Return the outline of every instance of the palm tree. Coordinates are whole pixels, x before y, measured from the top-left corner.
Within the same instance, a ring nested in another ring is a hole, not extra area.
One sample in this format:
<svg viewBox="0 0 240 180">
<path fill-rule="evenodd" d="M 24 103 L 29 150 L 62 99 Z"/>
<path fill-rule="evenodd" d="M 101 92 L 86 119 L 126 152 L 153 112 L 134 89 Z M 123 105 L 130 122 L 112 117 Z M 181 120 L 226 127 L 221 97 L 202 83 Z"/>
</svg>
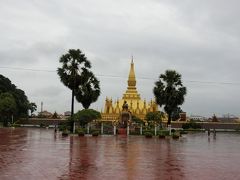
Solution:
<svg viewBox="0 0 240 180">
<path fill-rule="evenodd" d="M 168 115 L 168 123 L 166 124 L 170 125 L 171 124 L 171 120 L 172 114 L 178 107 L 178 106 L 183 104 L 184 100 L 184 95 L 185 97 L 187 90 L 185 89 L 187 88 L 182 85 L 181 76 L 180 74 L 173 70 L 168 70 L 164 73 L 166 74 L 161 74 L 158 81 L 156 83 L 155 81 L 155 86 L 153 90 L 158 105 L 163 106 L 165 111 Z"/>
<path fill-rule="evenodd" d="M 80 79 L 83 79 L 84 75 L 84 73 L 88 72 L 91 67 L 91 63 L 87 60 L 86 56 L 78 49 L 77 50 L 73 49 L 69 49 L 68 53 L 62 55 L 59 61 L 61 64 L 62 62 L 62 67 L 60 68 L 58 68 L 57 72 L 60 78 L 62 83 L 70 89 L 72 90 L 72 94 L 71 113 L 71 118 L 73 117 L 74 111 L 74 97 L 76 88 L 80 86 L 83 81 Z M 73 121 L 72 123 L 72 131 L 73 129 Z"/>
<path fill-rule="evenodd" d="M 83 72 L 83 78 L 82 76 L 79 80 L 78 78 L 77 81 L 83 82 L 78 84 L 80 85 L 78 86 L 75 93 L 77 101 L 80 102 L 85 109 L 88 109 L 91 104 L 91 103 L 95 102 L 98 98 L 100 94 L 100 88 L 98 79 L 96 78 L 92 72 L 87 71 Z"/>
</svg>

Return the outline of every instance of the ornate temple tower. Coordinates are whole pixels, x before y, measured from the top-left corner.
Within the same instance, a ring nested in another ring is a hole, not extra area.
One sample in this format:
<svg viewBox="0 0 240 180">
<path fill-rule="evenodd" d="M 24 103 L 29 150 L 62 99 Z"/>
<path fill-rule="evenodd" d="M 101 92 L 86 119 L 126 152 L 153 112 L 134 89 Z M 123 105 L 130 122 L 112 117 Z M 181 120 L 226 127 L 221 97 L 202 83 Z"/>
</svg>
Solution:
<svg viewBox="0 0 240 180">
<path fill-rule="evenodd" d="M 126 92 L 123 95 L 122 99 L 117 99 L 117 100 L 113 105 L 112 100 L 113 99 L 106 98 L 104 112 L 102 112 L 102 120 L 105 121 L 114 121 L 119 120 L 119 116 L 122 110 L 122 106 L 126 100 L 128 105 L 130 112 L 134 115 L 142 119 L 144 119 L 146 114 L 149 112 L 153 112 L 158 111 L 158 107 L 155 101 L 152 100 L 148 103 L 144 100 L 141 99 L 140 95 L 137 90 L 136 85 L 136 78 L 135 74 L 133 58 L 132 58 L 131 63 L 127 84 L 128 84 Z"/>
</svg>

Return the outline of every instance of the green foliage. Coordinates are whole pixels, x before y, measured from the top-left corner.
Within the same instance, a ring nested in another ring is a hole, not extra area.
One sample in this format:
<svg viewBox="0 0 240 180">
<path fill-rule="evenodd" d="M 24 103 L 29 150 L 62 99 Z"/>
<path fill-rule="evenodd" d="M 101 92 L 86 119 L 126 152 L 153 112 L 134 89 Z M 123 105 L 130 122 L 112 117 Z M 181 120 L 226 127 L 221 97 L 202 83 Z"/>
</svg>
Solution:
<svg viewBox="0 0 240 180">
<path fill-rule="evenodd" d="M 62 55 L 59 61 L 61 64 L 62 62 L 62 67 L 57 70 L 59 76 L 63 84 L 72 90 L 76 88 L 80 82 L 77 83 L 76 80 L 80 81 L 82 77 L 83 79 L 83 72 L 87 71 L 91 68 L 91 64 L 87 59 L 85 55 L 78 48 L 77 50 L 73 49 L 69 49 L 68 53 Z"/>
<path fill-rule="evenodd" d="M 91 136 L 98 136 L 99 135 L 99 131 L 98 130 L 94 130 L 91 134 L 93 135 Z"/>
<path fill-rule="evenodd" d="M 155 124 L 161 125 L 163 117 L 164 117 L 164 113 L 160 111 L 156 111 L 158 112 L 148 112 L 145 117 L 148 123 L 153 126 Z"/>
<path fill-rule="evenodd" d="M 12 94 L 8 93 L 1 93 L 0 96 L 0 112 L 1 118 L 2 118 L 4 122 L 3 124 L 4 126 L 8 126 L 8 121 L 9 123 L 10 117 L 14 114 L 16 114 L 17 110 L 17 106 L 14 98 Z"/>
<path fill-rule="evenodd" d="M 79 136 L 84 136 L 85 132 L 84 133 L 84 129 L 80 128 L 78 128 L 77 127 L 76 132 Z"/>
<path fill-rule="evenodd" d="M 168 134 L 170 134 L 168 130 L 160 130 L 159 132 L 159 136 L 165 136 L 163 137 L 168 136 L 170 135 Z"/>
<path fill-rule="evenodd" d="M 59 131 L 69 130 L 70 131 L 71 130 L 71 126 L 72 122 L 70 118 L 69 117 L 68 121 L 64 122 L 61 122 L 58 126 Z"/>
<path fill-rule="evenodd" d="M 62 136 L 68 136 L 70 133 L 70 131 L 66 129 L 64 131 L 63 129 Z"/>
<path fill-rule="evenodd" d="M 100 94 L 100 88 L 98 79 L 96 78 L 92 72 L 87 71 L 83 73 L 84 79 L 83 83 L 79 85 L 78 86 L 75 93 L 77 101 L 80 102 L 85 109 L 88 109 L 91 104 L 91 103 L 96 102 Z"/>
<path fill-rule="evenodd" d="M 168 115 L 168 124 L 172 123 L 171 122 L 172 113 L 177 109 L 179 105 L 182 105 L 184 101 L 184 97 L 186 94 L 186 87 L 182 86 L 181 75 L 176 72 L 177 71 L 172 70 L 168 70 L 164 73 L 166 74 L 161 74 L 159 77 L 159 79 L 156 83 L 155 81 L 155 86 L 153 90 L 156 100 L 158 105 L 163 106 L 165 111 Z"/>
<path fill-rule="evenodd" d="M 74 119 L 75 121 L 79 121 L 79 122 L 81 126 L 82 127 L 83 127 L 87 124 L 94 120 L 100 119 L 101 117 L 100 111 L 99 113 L 98 111 L 91 109 L 84 109 L 80 111 L 79 111 L 75 114 L 74 115 Z"/>
<path fill-rule="evenodd" d="M 17 106 L 14 98 L 12 94 L 8 93 L 3 93 L 1 94 L 0 95 L 0 113 L 3 115 L 10 115 L 15 114 L 17 110 Z"/>
<path fill-rule="evenodd" d="M 100 94 L 99 82 L 91 71 L 90 72 L 91 65 L 90 61 L 88 61 L 85 55 L 78 48 L 77 50 L 73 49 L 69 49 L 68 53 L 62 55 L 59 61 L 62 65 L 62 67 L 58 68 L 57 72 L 59 76 L 62 83 L 67 87 L 72 90 L 72 103 L 71 112 L 73 115 L 74 111 L 74 96 L 76 96 L 77 100 L 82 104 L 85 109 L 89 108 L 90 104 L 93 102 L 95 102 Z M 71 129 L 72 131 L 73 129 L 73 122 L 72 120 Z"/>
<path fill-rule="evenodd" d="M 194 122 L 188 122 L 190 123 L 186 123 L 182 125 L 182 128 L 185 129 L 201 129 L 201 125 Z"/>
<path fill-rule="evenodd" d="M 172 138 L 175 139 L 179 139 L 180 135 L 178 132 L 176 132 L 172 134 Z"/>
<path fill-rule="evenodd" d="M 113 134 L 113 127 L 112 123 L 103 123 L 103 126 L 104 134 Z"/>
<path fill-rule="evenodd" d="M 132 135 L 140 135 L 140 130 L 139 129 L 131 130 L 130 128 L 129 134 Z"/>
<path fill-rule="evenodd" d="M 149 131 L 147 131 L 144 133 L 145 137 L 150 138 L 153 136 L 153 133 Z"/>
<path fill-rule="evenodd" d="M 12 84 L 10 80 L 2 75 L 0 75 L 0 94 L 7 93 L 8 93 L 12 95 L 11 99 L 13 98 L 15 102 L 16 103 L 13 103 L 13 100 L 11 100 L 12 103 L 16 105 L 16 107 L 14 111 L 14 116 L 18 118 L 19 117 L 26 117 L 28 114 L 28 109 L 30 109 L 30 104 L 26 95 L 25 96 L 25 92 L 20 89 L 19 89 L 13 84 Z M 0 118 L 3 119 L 5 115 L 4 116 L 5 112 L 4 113 L 0 113 Z"/>
<path fill-rule="evenodd" d="M 145 129 L 147 130 L 143 130 L 143 134 L 148 133 L 146 132 L 151 132 L 153 135 L 155 132 L 155 131 L 151 129 Z"/>
<path fill-rule="evenodd" d="M 85 109 L 89 108 L 90 104 L 96 101 L 100 94 L 100 91 L 99 82 L 92 72 L 90 71 L 91 65 L 90 61 L 88 61 L 85 55 L 79 49 L 75 50 L 76 49 L 70 49 L 67 54 L 62 55 L 59 61 L 61 64 L 62 62 L 62 67 L 57 69 L 57 71 L 62 83 L 70 89 L 72 90 L 72 95 L 75 96 L 78 101 L 82 104 Z"/>
</svg>

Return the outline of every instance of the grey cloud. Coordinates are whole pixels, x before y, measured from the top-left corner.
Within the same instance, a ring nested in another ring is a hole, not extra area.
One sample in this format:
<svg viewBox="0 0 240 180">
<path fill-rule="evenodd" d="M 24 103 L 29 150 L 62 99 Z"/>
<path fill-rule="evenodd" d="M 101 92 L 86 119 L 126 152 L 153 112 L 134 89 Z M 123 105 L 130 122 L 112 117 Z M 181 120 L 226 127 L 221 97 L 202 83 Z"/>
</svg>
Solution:
<svg viewBox="0 0 240 180">
<path fill-rule="evenodd" d="M 98 101 L 91 106 L 99 109 L 103 107 L 105 96 L 120 98 L 125 90 L 131 56 L 134 55 L 136 76 L 139 77 L 137 84 L 142 97 L 148 99 L 153 98 L 152 90 L 155 79 L 167 69 L 175 69 L 182 74 L 184 84 L 188 87 L 188 94 L 183 108 L 189 113 L 201 114 L 209 116 L 214 112 L 220 115 L 228 112 L 239 116 L 239 85 L 223 85 L 195 83 L 189 81 L 238 82 L 240 61 L 239 47 L 240 23 L 237 18 L 240 14 L 238 10 L 239 2 L 235 0 L 226 1 L 220 0 L 209 1 L 205 0 L 198 1 L 185 0 L 181 1 L 155 0 L 116 1 L 106 0 L 100 1 L 92 0 L 74 1 L 70 3 L 66 0 L 56 1 L 28 1 L 19 3 L 19 1 L 10 1 L 2 3 L 0 10 L 0 23 L 3 28 L 0 31 L 1 43 L 0 58 L 1 66 L 16 66 L 39 69 L 56 70 L 59 65 L 59 57 L 71 48 L 80 48 L 92 62 L 93 71 L 97 74 L 101 83 L 102 93 Z M 0 69 L 2 73 L 11 79 L 27 92 L 30 99 L 39 103 L 43 100 L 46 108 L 52 111 L 64 112 L 70 108 L 70 91 L 62 85 L 56 73 L 8 71 Z M 122 76 L 120 78 L 106 77 L 106 75 Z M 140 79 L 145 76 L 151 79 Z M 78 104 L 77 109 L 82 108 Z"/>
</svg>

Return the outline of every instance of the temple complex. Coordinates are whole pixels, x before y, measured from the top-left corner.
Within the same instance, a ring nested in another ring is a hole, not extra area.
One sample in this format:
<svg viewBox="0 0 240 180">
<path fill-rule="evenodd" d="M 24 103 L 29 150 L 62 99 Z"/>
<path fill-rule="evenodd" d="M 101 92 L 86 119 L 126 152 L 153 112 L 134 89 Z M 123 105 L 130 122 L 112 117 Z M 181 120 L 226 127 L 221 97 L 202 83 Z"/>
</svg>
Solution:
<svg viewBox="0 0 240 180">
<path fill-rule="evenodd" d="M 146 100 L 142 100 L 140 95 L 137 90 L 136 85 L 136 79 L 133 60 L 132 58 L 130 70 L 127 83 L 128 83 L 127 91 L 123 94 L 122 99 L 118 99 L 117 98 L 115 102 L 113 102 L 112 98 L 106 98 L 105 102 L 104 111 L 101 113 L 103 122 L 104 121 L 117 121 L 120 119 L 120 115 L 122 112 L 124 102 L 125 104 L 126 102 L 128 106 L 128 110 L 132 113 L 131 114 L 136 116 L 141 119 L 144 120 L 145 116 L 148 112 L 153 112 L 158 111 L 158 106 L 155 101 L 151 100 L 150 102 L 146 102 Z"/>
</svg>

